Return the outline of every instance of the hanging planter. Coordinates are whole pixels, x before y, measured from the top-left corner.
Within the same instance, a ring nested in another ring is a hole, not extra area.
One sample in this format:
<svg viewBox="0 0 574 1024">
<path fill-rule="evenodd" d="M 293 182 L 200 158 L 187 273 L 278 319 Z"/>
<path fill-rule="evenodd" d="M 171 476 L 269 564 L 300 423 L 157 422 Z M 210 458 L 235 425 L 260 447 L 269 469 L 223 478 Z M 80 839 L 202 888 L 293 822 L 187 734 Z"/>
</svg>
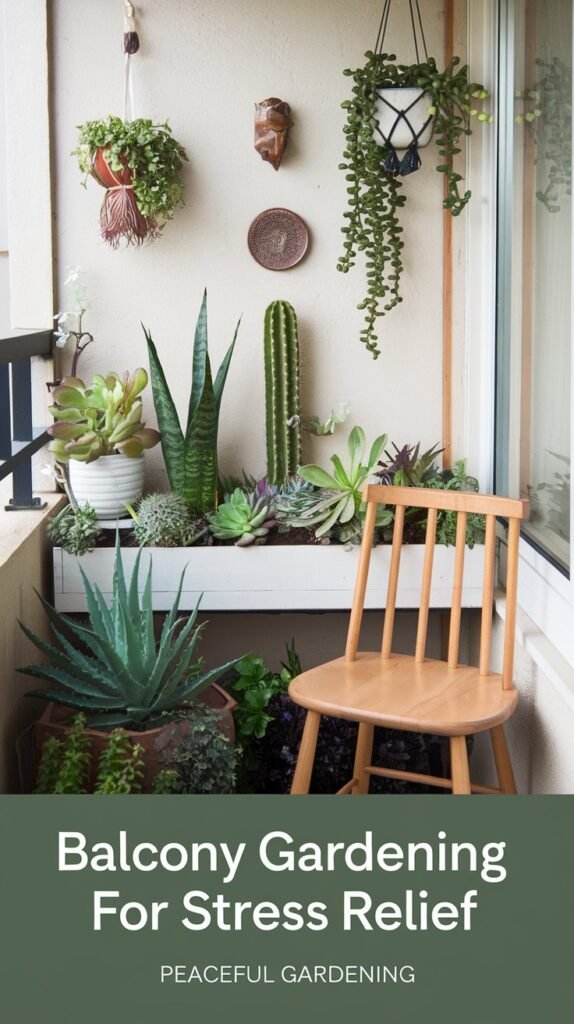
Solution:
<svg viewBox="0 0 574 1024">
<path fill-rule="evenodd" d="M 436 170 L 445 175 L 447 186 L 443 205 L 454 216 L 459 215 L 470 199 L 470 192 L 461 190 L 462 175 L 454 168 L 455 157 L 460 153 L 463 136 L 472 134 L 472 119 L 490 123 L 493 117 L 481 109 L 482 101 L 490 95 L 483 85 L 469 82 L 467 66 L 459 67 L 460 59 L 454 56 L 444 71 L 440 71 L 435 60 L 427 54 L 418 0 L 409 0 L 417 62 L 411 65 L 399 64 L 394 53 L 381 52 L 392 0 L 386 0 L 375 49 L 366 53 L 366 64 L 356 69 L 347 69 L 344 74 L 353 78 L 352 97 L 341 104 L 348 114 L 344 130 L 346 144 L 340 169 L 346 172 L 349 210 L 344 213 L 344 253 L 337 263 L 339 271 L 346 272 L 353 267 L 359 252 L 366 254 L 367 294 L 357 308 L 365 310 L 365 324 L 360 338 L 375 359 L 380 354 L 375 322 L 401 302 L 400 283 L 403 267 L 402 229 L 398 214 L 406 202 L 400 179 L 418 169 L 421 162 L 418 150 L 434 137 L 441 158 Z"/>
<path fill-rule="evenodd" d="M 184 148 L 173 138 L 168 123 L 154 125 L 150 120 L 142 119 L 127 122 L 118 117 L 110 116 L 104 120 L 87 122 L 80 126 L 79 144 L 75 152 L 81 171 L 85 174 L 84 183 L 89 176 L 93 177 L 106 191 L 100 214 L 101 233 L 104 240 L 115 249 L 123 238 L 127 244 L 140 244 L 145 240 L 157 237 L 165 223 L 172 218 L 176 208 L 183 205 L 183 184 L 181 177 L 183 163 L 187 158 Z"/>
<path fill-rule="evenodd" d="M 124 0 L 124 43 L 125 63 L 124 118 L 109 116 L 105 119 L 87 122 L 79 127 L 80 137 L 75 153 L 85 181 L 91 176 L 106 190 L 100 213 L 101 237 L 115 249 L 122 239 L 128 244 L 138 244 L 157 237 L 178 206 L 182 206 L 184 189 L 181 174 L 187 156 L 183 147 L 173 138 L 168 122 L 157 125 L 146 119 L 133 119 L 133 91 L 131 73 L 131 58 L 139 49 L 139 38 L 135 28 L 135 11 L 132 2 Z"/>
</svg>

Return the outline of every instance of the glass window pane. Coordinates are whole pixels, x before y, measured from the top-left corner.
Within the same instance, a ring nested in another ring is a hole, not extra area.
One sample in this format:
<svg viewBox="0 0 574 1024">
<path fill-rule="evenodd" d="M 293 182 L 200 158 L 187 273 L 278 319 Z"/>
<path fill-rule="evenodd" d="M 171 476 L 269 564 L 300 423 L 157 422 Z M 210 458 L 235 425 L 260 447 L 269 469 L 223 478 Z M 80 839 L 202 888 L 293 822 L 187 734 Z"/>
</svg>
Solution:
<svg viewBox="0 0 574 1024">
<path fill-rule="evenodd" d="M 499 249 L 499 259 L 511 265 L 499 269 L 499 306 L 506 329 L 506 359 L 499 362 L 505 396 L 505 423 L 499 435 L 497 483 L 515 494 L 529 495 L 532 515 L 523 532 L 565 570 L 570 568 L 570 389 L 572 278 L 572 212 L 571 189 L 572 136 L 572 0 L 514 0 L 512 5 L 513 65 L 508 71 L 514 88 L 506 88 L 506 122 L 513 139 L 501 139 L 501 148 L 511 146 L 512 154 L 506 153 L 506 166 L 512 167 L 505 194 L 499 196 L 502 225 L 505 217 L 510 237 Z"/>
</svg>

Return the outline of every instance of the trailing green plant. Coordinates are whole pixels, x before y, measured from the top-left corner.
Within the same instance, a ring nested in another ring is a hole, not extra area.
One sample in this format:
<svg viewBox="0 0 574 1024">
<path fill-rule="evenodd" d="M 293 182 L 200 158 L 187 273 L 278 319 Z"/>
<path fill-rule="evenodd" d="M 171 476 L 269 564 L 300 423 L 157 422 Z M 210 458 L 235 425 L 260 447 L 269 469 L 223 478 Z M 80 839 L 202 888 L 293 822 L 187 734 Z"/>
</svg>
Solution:
<svg viewBox="0 0 574 1024">
<path fill-rule="evenodd" d="M 50 541 L 56 546 L 60 546 L 70 554 L 80 556 L 92 550 L 101 532 L 98 523 L 95 510 L 86 502 L 75 511 L 69 503 L 49 522 L 47 530 Z"/>
<path fill-rule="evenodd" d="M 127 165 L 131 172 L 130 184 L 140 213 L 148 222 L 153 233 L 157 233 L 166 222 L 173 218 L 174 210 L 183 204 L 184 188 L 182 178 L 183 162 L 188 160 L 184 147 L 174 139 L 168 121 L 158 125 L 147 119 L 139 118 L 132 121 L 123 121 L 120 117 L 110 115 L 105 119 L 89 121 L 79 126 L 79 139 L 75 154 L 86 185 L 87 178 L 94 173 L 93 164 L 96 152 L 99 148 L 103 149 L 106 162 L 112 171 L 122 172 Z"/>
<path fill-rule="evenodd" d="M 387 434 L 376 438 L 365 462 L 366 444 L 365 433 L 361 427 L 355 426 L 348 436 L 349 465 L 345 467 L 337 454 L 330 457 L 334 468 L 333 475 L 316 465 L 307 465 L 300 468 L 299 474 L 302 479 L 318 489 L 315 493 L 298 499 L 294 506 L 294 511 L 281 511 L 280 516 L 283 522 L 292 527 L 315 528 L 315 535 L 318 539 L 325 538 L 335 529 L 339 540 L 344 543 L 359 540 L 365 511 L 362 492 L 379 459 L 387 440 Z M 382 509 L 378 511 L 377 525 L 383 525 L 389 518 L 389 511 Z"/>
<path fill-rule="evenodd" d="M 51 394 L 56 403 L 49 409 L 56 422 L 47 430 L 54 439 L 48 447 L 59 462 L 66 462 L 70 459 L 89 463 L 103 456 L 120 453 L 130 457 L 137 457 L 158 443 L 161 437 L 155 429 L 146 428 L 141 419 L 143 409 L 141 395 L 148 382 L 148 376 L 144 368 L 138 368 L 131 377 L 127 371 L 121 378 L 115 371 L 105 376 L 95 375 L 88 387 L 79 377 L 64 377 Z"/>
<path fill-rule="evenodd" d="M 550 62 L 538 57 L 535 62 L 541 73 L 535 84 L 526 90 L 517 92 L 516 98 L 524 102 L 524 112 L 516 115 L 516 123 L 526 122 L 532 126 L 537 150 L 537 163 L 543 163 L 547 178 L 545 187 L 537 190 L 536 196 L 546 207 L 549 213 L 560 212 L 563 197 L 572 195 L 572 67 L 555 56 Z"/>
<path fill-rule="evenodd" d="M 237 324 L 233 340 L 213 382 L 208 351 L 207 320 L 207 294 L 205 291 L 196 327 L 193 354 L 193 378 L 185 435 L 182 430 L 179 419 L 154 342 L 148 330 L 144 327 L 150 363 L 153 396 L 162 442 L 162 448 L 171 490 L 180 495 L 193 511 L 201 514 L 214 510 L 217 505 L 218 473 L 217 455 L 218 429 L 221 400 L 239 328 L 240 320 Z"/>
<path fill-rule="evenodd" d="M 202 627 L 196 625 L 199 603 L 187 619 L 177 617 L 185 571 L 181 575 L 172 608 L 166 616 L 159 640 L 155 639 L 152 594 L 152 562 L 151 558 L 141 598 L 138 589 L 141 555 L 138 550 L 130 580 L 125 579 L 118 533 L 116 544 L 111 603 L 107 604 L 99 588 L 91 584 L 81 569 L 89 617 L 87 623 L 80 623 L 56 610 L 38 593 L 39 598 L 48 616 L 55 643 L 47 643 L 20 622 L 20 629 L 49 661 L 24 667 L 17 671 L 48 682 L 48 688 L 34 691 L 29 695 L 79 709 L 87 714 L 89 724 L 102 728 L 122 727 L 143 730 L 151 728 L 160 720 L 163 713 L 176 709 L 197 695 L 235 664 L 235 660 L 204 672 L 195 651 Z"/>
<path fill-rule="evenodd" d="M 221 730 L 219 713 L 198 704 L 188 717 L 189 729 L 182 743 L 170 752 L 169 768 L 162 771 L 156 778 L 154 793 L 193 794 L 231 794 L 235 791 L 237 752 L 230 740 Z"/>
<path fill-rule="evenodd" d="M 222 540 L 233 540 L 237 546 L 246 546 L 263 543 L 274 523 L 271 503 L 262 494 L 259 498 L 256 493 L 247 494 L 237 487 L 231 495 L 226 495 L 223 503 L 219 505 L 216 511 L 209 514 L 209 529 L 216 538 Z"/>
<path fill-rule="evenodd" d="M 127 794 L 141 793 L 144 763 L 142 755 L 144 750 L 141 744 L 132 743 L 127 733 L 121 729 L 114 729 L 110 734 L 106 745 L 102 751 L 99 760 L 94 793 L 98 795 Z"/>
<path fill-rule="evenodd" d="M 264 354 L 266 409 L 267 474 L 270 484 L 283 485 L 291 475 L 296 474 L 301 458 L 301 442 L 299 376 L 299 351 L 296 314 L 292 304 L 282 300 L 276 300 L 267 307 L 264 324 Z"/>
<path fill-rule="evenodd" d="M 481 103 L 489 95 L 484 86 L 469 81 L 467 66 L 458 67 L 461 59 L 454 57 L 444 71 L 439 71 L 434 58 L 410 66 L 397 64 L 396 55 L 367 51 L 365 64 L 358 68 L 345 70 L 344 74 L 353 78 L 352 96 L 342 104 L 347 116 L 343 162 L 338 166 L 345 172 L 349 209 L 344 215 L 347 223 L 342 229 L 345 235 L 344 252 L 337 265 L 340 271 L 346 272 L 354 266 L 358 253 L 365 253 L 367 294 L 357 308 L 365 310 L 365 325 L 360 334 L 361 340 L 375 359 L 380 355 L 376 331 L 376 320 L 401 302 L 400 283 L 403 266 L 402 228 L 397 214 L 407 201 L 396 173 L 384 169 L 389 150 L 379 145 L 372 134 L 377 123 L 376 114 L 377 89 L 417 86 L 429 96 L 429 112 L 434 118 L 434 134 L 441 160 L 436 169 L 446 177 L 447 189 L 444 205 L 454 217 L 459 215 L 471 197 L 470 191 L 461 191 L 462 175 L 455 170 L 454 159 L 461 150 L 461 138 L 472 133 L 472 120 L 475 116 L 480 122 L 491 122 L 492 116 L 481 109 Z"/>
<path fill-rule="evenodd" d="M 286 692 L 292 679 L 301 673 L 301 663 L 292 640 L 291 645 L 286 644 L 287 661 L 281 663 L 281 670 L 276 674 L 266 665 L 264 660 L 260 655 L 250 654 L 240 660 L 235 667 L 237 679 L 230 685 L 238 701 L 235 717 L 237 737 L 241 747 L 245 750 L 253 739 L 260 739 L 265 735 L 268 724 L 274 719 L 267 711 L 269 703 L 276 694 Z"/>
<path fill-rule="evenodd" d="M 136 511 L 128 505 L 128 510 L 134 521 L 133 536 L 139 546 L 179 547 L 194 544 L 207 530 L 207 525 L 203 517 L 194 516 L 182 497 L 172 492 L 149 493 L 139 501 Z"/>
</svg>

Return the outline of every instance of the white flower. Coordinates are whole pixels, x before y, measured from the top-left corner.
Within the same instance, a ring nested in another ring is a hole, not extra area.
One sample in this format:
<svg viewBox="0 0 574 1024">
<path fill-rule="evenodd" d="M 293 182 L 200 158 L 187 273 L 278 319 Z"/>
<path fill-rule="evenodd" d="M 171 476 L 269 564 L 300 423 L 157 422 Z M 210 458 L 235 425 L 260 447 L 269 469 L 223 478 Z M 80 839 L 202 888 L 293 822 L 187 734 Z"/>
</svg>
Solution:
<svg viewBox="0 0 574 1024">
<path fill-rule="evenodd" d="M 64 287 L 68 285 L 73 283 L 77 283 L 82 272 L 81 267 L 77 266 L 71 266 L 67 268 L 68 275 L 64 281 Z"/>
<path fill-rule="evenodd" d="M 40 473 L 48 477 L 54 477 L 54 469 L 53 465 L 49 464 L 44 464 L 40 470 Z"/>
<path fill-rule="evenodd" d="M 55 341 L 57 347 L 62 348 L 66 345 L 70 337 L 70 332 L 62 329 L 57 330 L 59 331 L 54 332 Z"/>
</svg>

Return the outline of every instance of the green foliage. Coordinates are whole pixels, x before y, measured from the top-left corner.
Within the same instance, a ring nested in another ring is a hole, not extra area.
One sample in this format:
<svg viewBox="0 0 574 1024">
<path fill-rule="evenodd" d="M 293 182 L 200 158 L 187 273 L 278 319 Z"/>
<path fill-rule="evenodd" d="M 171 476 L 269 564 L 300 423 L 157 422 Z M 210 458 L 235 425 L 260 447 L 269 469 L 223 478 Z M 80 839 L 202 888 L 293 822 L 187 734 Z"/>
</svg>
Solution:
<svg viewBox="0 0 574 1024">
<path fill-rule="evenodd" d="M 97 149 L 103 147 L 105 160 L 112 171 L 122 171 L 126 164 L 131 170 L 133 191 L 139 210 L 157 230 L 173 217 L 174 209 L 183 205 L 183 194 L 184 188 L 181 176 L 184 161 L 188 159 L 184 149 L 173 137 L 168 122 L 156 125 L 150 120 L 140 118 L 126 123 L 119 117 L 110 116 L 106 119 L 87 122 L 79 127 L 78 147 L 75 151 L 80 169 L 85 175 L 84 182 L 92 172 L 92 162 Z"/>
<path fill-rule="evenodd" d="M 387 436 L 382 434 L 374 442 L 365 462 L 366 438 L 362 428 L 356 426 L 351 430 L 348 440 L 350 462 L 346 469 L 337 454 L 330 457 L 335 470 L 332 475 L 316 465 L 302 466 L 299 472 L 301 478 L 319 489 L 312 495 L 298 498 L 290 510 L 290 501 L 278 503 L 278 518 L 291 527 L 316 527 L 315 535 L 318 539 L 326 537 L 336 527 L 338 539 L 344 543 L 360 539 L 364 514 L 362 492 L 386 444 Z M 389 513 L 383 510 L 379 514 L 378 525 L 389 519 Z"/>
<path fill-rule="evenodd" d="M 186 431 L 184 435 L 156 348 L 150 333 L 144 328 L 148 348 L 153 396 L 158 422 L 162 436 L 162 448 L 171 489 L 182 497 L 192 510 L 201 514 L 214 510 L 217 504 L 217 486 L 218 482 L 217 449 L 219 415 L 222 395 L 239 328 L 239 321 L 232 341 L 213 383 L 208 349 L 207 322 L 207 293 L 205 292 L 196 328 L 193 355 L 193 376 Z"/>
<path fill-rule="evenodd" d="M 234 540 L 237 546 L 247 546 L 255 543 L 259 544 L 264 542 L 271 526 L 274 525 L 271 502 L 263 495 L 258 497 L 256 493 L 247 494 L 237 487 L 231 495 L 226 495 L 223 503 L 219 505 L 216 511 L 209 514 L 209 529 L 216 538 L 222 540 Z"/>
<path fill-rule="evenodd" d="M 434 460 L 444 451 L 436 445 L 420 455 L 420 442 L 415 446 L 404 445 L 400 450 L 393 442 L 393 453 L 385 451 L 386 461 L 382 460 L 378 463 L 381 468 L 375 475 L 379 477 L 379 481 L 384 484 L 392 484 L 396 486 L 428 486 L 430 480 L 437 480 L 436 486 L 442 486 L 442 480 Z"/>
<path fill-rule="evenodd" d="M 86 501 L 75 513 L 71 505 L 67 505 L 49 522 L 47 530 L 50 541 L 56 546 L 60 546 L 70 554 L 80 556 L 92 550 L 100 533 L 95 510 Z"/>
<path fill-rule="evenodd" d="M 86 720 L 85 715 L 80 713 L 74 718 L 72 726 L 65 741 L 60 748 L 61 758 L 57 777 L 52 792 L 56 794 L 78 794 L 85 793 L 88 774 L 91 760 L 90 747 L 90 738 L 85 734 Z"/>
<path fill-rule="evenodd" d="M 236 666 L 238 677 L 231 687 L 239 702 L 235 714 L 237 737 L 241 746 L 246 749 L 253 738 L 260 739 L 265 735 L 268 725 L 274 718 L 266 711 L 270 701 L 277 694 L 286 692 L 292 679 L 301 673 L 301 665 L 292 640 L 291 645 L 286 645 L 287 662 L 281 664 L 280 673 L 274 673 L 265 663 L 260 655 L 250 654 L 239 661 Z"/>
<path fill-rule="evenodd" d="M 52 394 L 56 404 L 49 408 L 56 423 L 48 429 L 53 439 L 49 448 L 59 462 L 67 462 L 70 458 L 78 461 L 91 462 L 102 456 L 119 453 L 132 457 L 139 457 L 145 449 L 152 448 L 160 439 L 158 432 L 148 428 L 141 422 L 142 406 L 141 393 L 147 385 L 148 377 L 144 369 L 138 368 L 131 377 L 127 372 L 122 377 L 113 372 L 104 377 L 96 374 L 88 387 L 79 377 L 65 377 Z"/>
<path fill-rule="evenodd" d="M 37 772 L 35 793 L 40 794 L 50 794 L 54 793 L 58 780 L 62 758 L 62 742 L 55 737 L 50 737 L 42 744 L 41 754 Z"/>
<path fill-rule="evenodd" d="M 467 473 L 465 459 L 456 462 L 452 470 L 442 471 L 440 484 L 427 484 L 427 486 L 439 486 L 448 490 L 467 492 L 478 492 L 479 488 L 478 480 Z M 456 513 L 449 511 L 440 511 L 437 520 L 437 542 L 447 545 L 454 545 L 456 540 Z M 484 539 L 485 525 L 485 515 L 470 513 L 467 516 L 466 531 L 466 544 L 471 548 L 477 543 L 482 543 Z"/>
<path fill-rule="evenodd" d="M 148 494 L 140 500 L 136 511 L 129 509 L 134 519 L 133 535 L 138 545 L 142 547 L 154 546 L 165 547 L 174 547 L 187 546 L 195 542 L 208 529 L 202 518 L 194 517 L 182 497 L 172 492 Z"/>
<path fill-rule="evenodd" d="M 199 604 L 187 619 L 177 617 L 185 570 L 181 577 L 172 608 L 165 619 L 159 641 L 155 640 L 152 595 L 152 565 L 151 558 L 141 599 L 138 590 L 141 548 L 137 555 L 130 580 L 126 584 L 118 533 L 117 538 L 111 604 L 107 605 L 100 589 L 82 574 L 89 616 L 87 624 L 81 624 L 55 610 L 42 596 L 38 595 L 47 613 L 56 644 L 46 643 L 20 622 L 20 627 L 43 655 L 47 656 L 49 662 L 20 668 L 21 672 L 46 681 L 50 685 L 47 689 L 33 691 L 31 695 L 82 710 L 89 715 L 89 723 L 101 728 L 128 727 L 139 729 L 151 728 L 164 713 L 176 708 L 197 695 L 232 666 L 235 660 L 203 673 L 195 652 L 201 629 L 196 623 Z"/>
<path fill-rule="evenodd" d="M 327 418 L 323 420 L 316 416 L 308 417 L 302 419 L 302 428 L 315 436 L 325 436 L 334 434 L 336 427 L 346 421 L 351 410 L 351 406 L 349 402 L 342 402 L 331 410 Z"/>
<path fill-rule="evenodd" d="M 189 716 L 189 730 L 181 744 L 170 753 L 170 768 L 159 773 L 155 783 L 154 793 L 195 794 L 229 794 L 234 792 L 237 752 L 230 740 L 220 729 L 220 717 L 219 712 L 197 705 Z"/>
<path fill-rule="evenodd" d="M 343 161 L 339 166 L 345 172 L 349 209 L 344 215 L 347 222 L 342 230 L 345 235 L 344 251 L 337 268 L 344 273 L 354 266 L 358 252 L 365 253 L 367 284 L 367 295 L 357 308 L 365 310 L 365 324 L 360 338 L 375 359 L 380 353 L 377 342 L 376 319 L 393 309 L 401 301 L 400 282 L 403 266 L 402 250 L 404 246 L 398 214 L 407 199 L 400 191 L 402 184 L 395 175 L 384 169 L 387 147 L 381 147 L 373 137 L 376 120 L 377 89 L 417 86 L 430 96 L 429 112 L 434 114 L 434 133 L 441 160 L 436 169 L 446 177 L 448 189 L 443 205 L 456 217 L 470 199 L 470 191 L 460 192 L 461 175 L 454 170 L 453 162 L 460 149 L 461 137 L 471 134 L 471 118 L 487 123 L 493 118 L 479 109 L 481 101 L 489 95 L 483 86 L 469 82 L 467 66 L 456 70 L 460 61 L 456 56 L 442 72 L 438 70 L 434 59 L 415 65 L 398 65 L 394 54 L 375 54 L 368 50 L 365 64 L 355 70 L 347 69 L 344 74 L 353 78 L 352 98 L 342 104 L 347 114 Z"/>
<path fill-rule="evenodd" d="M 141 783 L 144 763 L 142 756 L 144 749 L 139 743 L 132 744 L 126 732 L 121 729 L 116 729 L 111 732 L 105 748 L 100 755 L 94 793 L 100 795 L 123 794 L 129 794 L 141 792 Z"/>
<path fill-rule="evenodd" d="M 291 475 L 296 474 L 301 458 L 301 438 L 299 382 L 299 352 L 296 314 L 291 304 L 285 301 L 278 300 L 271 303 L 266 310 L 264 325 L 264 351 L 266 410 L 267 476 L 271 485 L 283 485 Z"/>
</svg>

